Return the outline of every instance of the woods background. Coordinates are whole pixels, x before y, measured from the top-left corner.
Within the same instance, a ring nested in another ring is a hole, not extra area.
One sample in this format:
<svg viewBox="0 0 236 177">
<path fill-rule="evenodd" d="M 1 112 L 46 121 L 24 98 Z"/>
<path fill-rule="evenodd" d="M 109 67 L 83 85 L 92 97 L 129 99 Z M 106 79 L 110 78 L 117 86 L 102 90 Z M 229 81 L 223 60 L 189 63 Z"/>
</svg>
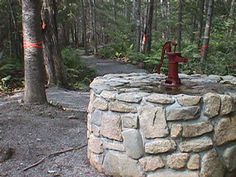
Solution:
<svg viewBox="0 0 236 177">
<path fill-rule="evenodd" d="M 78 60 L 79 58 L 78 49 L 83 49 L 86 54 L 93 54 L 103 58 L 113 58 L 125 62 L 129 62 L 135 64 L 140 64 L 150 71 L 155 71 L 155 66 L 159 63 L 162 46 L 167 40 L 176 40 L 178 44 L 178 50 L 182 51 L 182 55 L 191 59 L 187 65 L 182 66 L 182 71 L 188 74 L 197 73 L 226 75 L 228 74 L 235 75 L 236 65 L 235 4 L 235 0 L 123 0 L 43 0 L 41 14 L 42 18 L 41 22 L 44 26 L 42 30 L 43 38 L 44 61 L 48 75 L 48 84 L 67 85 L 68 73 L 75 75 L 75 70 L 70 70 L 81 65 Z M 23 77 L 22 20 L 22 5 L 20 0 L 0 0 L 0 66 L 1 86 L 2 90 L 6 84 L 5 80 L 15 83 L 14 76 Z M 78 79 L 82 76 L 77 74 Z M 163 72 L 167 71 L 165 66 Z M 91 73 L 84 73 L 85 76 Z"/>
</svg>

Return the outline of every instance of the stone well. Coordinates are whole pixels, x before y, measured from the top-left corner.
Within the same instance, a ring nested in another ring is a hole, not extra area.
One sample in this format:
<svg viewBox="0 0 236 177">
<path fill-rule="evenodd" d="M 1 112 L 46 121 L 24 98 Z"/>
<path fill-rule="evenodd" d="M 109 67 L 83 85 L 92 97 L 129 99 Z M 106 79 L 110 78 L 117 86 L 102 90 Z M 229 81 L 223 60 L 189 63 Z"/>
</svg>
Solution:
<svg viewBox="0 0 236 177">
<path fill-rule="evenodd" d="M 141 73 L 141 74 L 134 73 L 132 74 L 111 74 L 96 78 L 91 84 L 91 88 L 90 103 L 88 109 L 88 118 L 87 122 L 88 132 L 88 157 L 92 166 L 100 172 L 113 176 L 138 177 L 236 177 L 236 78 L 231 76 L 224 76 L 180 75 L 183 85 L 177 89 L 166 88 L 162 84 L 166 77 L 162 75 Z"/>
</svg>

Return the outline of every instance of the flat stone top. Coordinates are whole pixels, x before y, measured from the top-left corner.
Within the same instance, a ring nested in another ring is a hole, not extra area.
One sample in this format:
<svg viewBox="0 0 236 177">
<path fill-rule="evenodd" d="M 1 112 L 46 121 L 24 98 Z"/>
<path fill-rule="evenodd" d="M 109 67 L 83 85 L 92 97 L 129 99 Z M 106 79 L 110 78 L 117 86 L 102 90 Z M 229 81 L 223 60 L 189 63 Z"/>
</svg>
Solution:
<svg viewBox="0 0 236 177">
<path fill-rule="evenodd" d="M 90 86 L 96 93 L 100 94 L 103 90 L 110 91 L 118 91 L 119 93 L 126 92 L 138 92 L 143 91 L 141 92 L 155 93 L 175 95 L 182 94 L 193 95 L 197 95 L 201 96 L 207 93 L 229 94 L 235 97 L 236 93 L 236 77 L 232 76 L 203 75 L 197 74 L 192 75 L 180 74 L 179 75 L 182 84 L 179 88 L 174 88 L 166 87 L 164 83 L 165 83 L 166 76 L 161 74 L 134 73 L 133 73 L 128 74 L 108 74 L 104 76 L 95 78 L 93 82 L 92 82 Z"/>
</svg>

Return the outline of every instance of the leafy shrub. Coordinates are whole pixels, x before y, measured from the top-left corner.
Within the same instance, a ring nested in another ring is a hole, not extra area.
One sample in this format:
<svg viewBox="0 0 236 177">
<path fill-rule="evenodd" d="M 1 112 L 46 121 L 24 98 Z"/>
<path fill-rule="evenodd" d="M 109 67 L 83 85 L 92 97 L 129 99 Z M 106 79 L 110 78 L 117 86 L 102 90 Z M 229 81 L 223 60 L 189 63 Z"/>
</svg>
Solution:
<svg viewBox="0 0 236 177">
<path fill-rule="evenodd" d="M 80 57 L 79 50 L 71 48 L 66 48 L 62 51 L 62 55 L 63 59 L 67 72 L 67 76 L 70 88 L 78 90 L 87 90 L 89 89 L 89 85 L 94 78 L 96 77 L 96 71 L 86 67 L 86 66 L 80 59 Z"/>
<path fill-rule="evenodd" d="M 20 62 L 20 61 L 14 58 L 5 57 L 1 60 L 0 65 L 0 91 L 11 91 L 11 90 L 19 87 L 23 87 L 23 66 Z"/>
</svg>

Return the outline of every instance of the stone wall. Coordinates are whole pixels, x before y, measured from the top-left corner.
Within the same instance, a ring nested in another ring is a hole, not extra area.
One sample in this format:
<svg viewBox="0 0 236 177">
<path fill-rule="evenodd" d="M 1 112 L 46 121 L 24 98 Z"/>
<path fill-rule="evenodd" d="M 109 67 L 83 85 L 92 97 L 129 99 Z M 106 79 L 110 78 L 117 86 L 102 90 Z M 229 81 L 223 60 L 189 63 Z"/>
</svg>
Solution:
<svg viewBox="0 0 236 177">
<path fill-rule="evenodd" d="M 90 103 L 88 109 L 88 117 L 87 121 L 88 133 L 88 157 L 92 166 L 99 171 L 111 176 L 152 177 L 235 177 L 236 171 L 236 90 L 227 90 L 227 93 L 214 93 L 214 91 L 196 95 L 176 93 L 177 94 L 170 94 L 150 92 L 142 88 L 156 87 L 162 82 L 165 76 L 153 74 L 146 74 L 112 74 L 97 78 L 92 82 L 91 87 Z M 216 83 L 236 85 L 236 78 L 231 76 L 221 77 L 217 76 L 181 75 L 183 82 L 188 81 L 195 83 Z"/>
</svg>

